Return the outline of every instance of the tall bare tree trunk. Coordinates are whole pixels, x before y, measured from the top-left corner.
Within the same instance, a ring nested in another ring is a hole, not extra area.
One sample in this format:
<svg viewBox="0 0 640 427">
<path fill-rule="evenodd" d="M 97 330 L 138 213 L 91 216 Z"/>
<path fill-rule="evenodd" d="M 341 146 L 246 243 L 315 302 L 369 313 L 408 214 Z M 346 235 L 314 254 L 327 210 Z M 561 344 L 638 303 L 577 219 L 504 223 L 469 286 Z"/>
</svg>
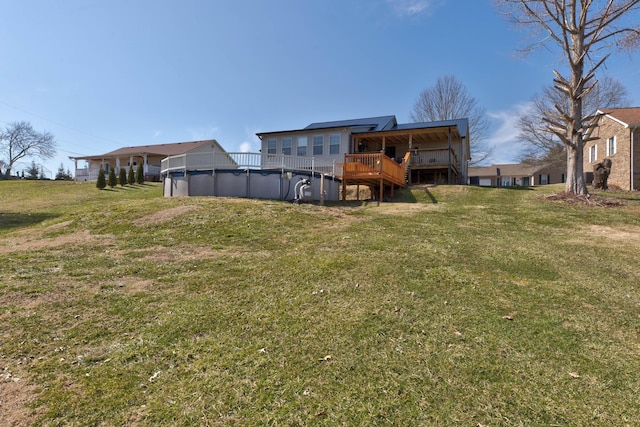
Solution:
<svg viewBox="0 0 640 427">
<path fill-rule="evenodd" d="M 572 146 L 567 146 L 567 173 L 565 191 L 570 193 L 582 195 L 588 194 L 587 186 L 584 178 L 583 161 L 583 153 L 582 148 L 577 149 Z"/>
<path fill-rule="evenodd" d="M 572 42 L 568 51 L 568 60 L 571 70 L 571 80 L 569 94 L 574 96 L 569 96 L 570 110 L 570 120 L 567 124 L 568 129 L 567 136 L 569 140 L 567 146 L 567 179 L 565 188 L 567 192 L 580 195 L 587 195 L 588 191 L 584 177 L 583 158 L 584 143 L 583 138 L 585 131 L 583 128 L 583 96 L 585 92 L 584 63 L 584 26 L 576 25 L 571 35 Z M 576 12 L 574 8 L 573 15 L 575 17 Z"/>
</svg>

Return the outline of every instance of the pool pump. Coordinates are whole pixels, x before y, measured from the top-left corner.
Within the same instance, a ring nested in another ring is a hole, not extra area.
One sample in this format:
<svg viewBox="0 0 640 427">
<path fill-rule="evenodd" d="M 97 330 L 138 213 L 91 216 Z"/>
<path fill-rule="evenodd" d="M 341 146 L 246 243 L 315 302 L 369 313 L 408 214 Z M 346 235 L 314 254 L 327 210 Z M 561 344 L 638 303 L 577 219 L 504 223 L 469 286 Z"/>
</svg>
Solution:
<svg viewBox="0 0 640 427">
<path fill-rule="evenodd" d="M 294 185 L 294 198 L 292 202 L 297 204 L 305 202 L 310 202 L 313 200 L 313 196 L 311 184 L 310 180 L 306 178 L 302 178 Z"/>
</svg>

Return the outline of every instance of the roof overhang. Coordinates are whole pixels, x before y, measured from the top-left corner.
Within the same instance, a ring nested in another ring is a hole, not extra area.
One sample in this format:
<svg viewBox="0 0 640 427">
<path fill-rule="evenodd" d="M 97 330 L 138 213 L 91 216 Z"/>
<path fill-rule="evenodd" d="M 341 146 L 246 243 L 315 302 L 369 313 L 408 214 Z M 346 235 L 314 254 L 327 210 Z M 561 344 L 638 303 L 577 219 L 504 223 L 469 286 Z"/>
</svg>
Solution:
<svg viewBox="0 0 640 427">
<path fill-rule="evenodd" d="M 445 141 L 448 141 L 450 136 L 452 141 L 461 141 L 465 144 L 466 152 L 470 154 L 469 141 L 460 131 L 456 125 L 448 125 L 446 126 L 407 128 L 382 131 L 353 133 L 353 138 L 360 141 L 379 142 L 384 138 L 385 144 L 392 145 L 406 143 L 410 138 L 413 145 L 420 144 L 426 144 Z"/>
</svg>

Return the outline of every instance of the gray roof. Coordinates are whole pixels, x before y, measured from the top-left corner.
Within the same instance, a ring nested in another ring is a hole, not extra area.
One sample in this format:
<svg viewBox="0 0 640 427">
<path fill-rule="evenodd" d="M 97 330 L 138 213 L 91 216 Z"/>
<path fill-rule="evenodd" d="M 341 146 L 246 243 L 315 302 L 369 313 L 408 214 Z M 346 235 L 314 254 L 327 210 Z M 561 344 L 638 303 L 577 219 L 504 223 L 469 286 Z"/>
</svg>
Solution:
<svg viewBox="0 0 640 427">
<path fill-rule="evenodd" d="M 400 130 L 421 129 L 436 128 L 441 127 L 456 126 L 461 137 L 467 137 L 468 129 L 468 119 L 462 118 L 463 119 L 442 120 L 444 121 L 425 122 L 413 123 L 399 124 L 395 126 L 393 130 Z"/>
<path fill-rule="evenodd" d="M 368 132 L 386 130 L 391 128 L 397 124 L 396 118 L 393 114 L 389 116 L 385 116 L 347 120 L 313 123 L 304 128 L 304 130 L 310 130 L 345 127 L 366 127 Z"/>
<path fill-rule="evenodd" d="M 390 129 L 397 124 L 396 117 L 393 115 L 389 116 L 385 116 L 337 121 L 321 122 L 312 123 L 301 129 L 295 129 L 267 132 L 262 132 L 255 134 L 259 136 L 278 133 L 297 132 L 312 130 L 317 130 L 339 128 L 365 128 L 360 131 L 366 131 L 366 132 L 387 130 Z"/>
<path fill-rule="evenodd" d="M 428 129 L 446 127 L 457 127 L 460 136 L 468 138 L 468 118 L 428 122 L 398 124 L 395 115 L 388 116 L 384 116 L 356 119 L 313 123 L 302 129 L 257 133 L 258 136 L 280 133 L 339 128 L 351 128 L 352 134 L 363 133 L 403 130 L 421 129 Z"/>
</svg>

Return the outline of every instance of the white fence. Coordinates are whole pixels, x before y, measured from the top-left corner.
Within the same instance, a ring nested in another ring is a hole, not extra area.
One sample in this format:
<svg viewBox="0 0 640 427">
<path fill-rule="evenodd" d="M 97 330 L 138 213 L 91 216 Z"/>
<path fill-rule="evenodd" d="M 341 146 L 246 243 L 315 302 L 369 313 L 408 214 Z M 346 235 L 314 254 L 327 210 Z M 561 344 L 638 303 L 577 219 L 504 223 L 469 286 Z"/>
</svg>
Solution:
<svg viewBox="0 0 640 427">
<path fill-rule="evenodd" d="M 335 162 L 322 161 L 312 157 L 291 156 L 274 154 L 234 152 L 210 152 L 206 153 L 189 153 L 168 157 L 162 160 L 160 173 L 164 174 L 174 171 L 191 171 L 225 169 L 252 169 L 313 172 L 322 173 L 332 176 L 341 176 L 341 165 Z"/>
<path fill-rule="evenodd" d="M 80 168 L 76 169 L 75 174 L 75 181 L 93 181 L 97 180 L 100 168 L 90 168 Z M 150 165 L 146 165 L 145 175 L 160 175 L 160 167 Z M 129 166 L 121 166 L 128 174 Z M 120 170 L 116 170 L 116 174 L 118 174 Z M 136 171 L 136 167 L 134 167 L 134 172 Z"/>
</svg>

